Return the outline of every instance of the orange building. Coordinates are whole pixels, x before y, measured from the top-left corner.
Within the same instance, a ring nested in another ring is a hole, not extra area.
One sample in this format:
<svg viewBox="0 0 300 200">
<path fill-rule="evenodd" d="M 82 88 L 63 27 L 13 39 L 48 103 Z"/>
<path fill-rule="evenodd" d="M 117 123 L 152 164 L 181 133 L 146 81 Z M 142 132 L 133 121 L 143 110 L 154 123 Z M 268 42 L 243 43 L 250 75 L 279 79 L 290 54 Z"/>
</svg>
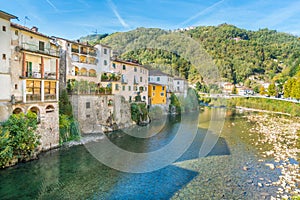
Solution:
<svg viewBox="0 0 300 200">
<path fill-rule="evenodd" d="M 149 83 L 148 92 L 149 105 L 165 104 L 167 103 L 167 99 L 166 86 L 164 85 L 159 84 L 155 83 Z"/>
</svg>

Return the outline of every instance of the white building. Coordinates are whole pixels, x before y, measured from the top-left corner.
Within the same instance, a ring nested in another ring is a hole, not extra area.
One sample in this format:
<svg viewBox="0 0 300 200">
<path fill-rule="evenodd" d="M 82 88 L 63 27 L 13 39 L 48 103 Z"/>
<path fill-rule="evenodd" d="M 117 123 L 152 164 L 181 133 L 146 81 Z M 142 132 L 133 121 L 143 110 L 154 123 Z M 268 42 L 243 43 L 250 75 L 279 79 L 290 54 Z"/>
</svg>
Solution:
<svg viewBox="0 0 300 200">
<path fill-rule="evenodd" d="M 72 41 L 65 39 L 60 38 L 56 38 L 56 42 L 60 45 L 62 50 L 61 55 L 60 64 L 61 62 L 61 87 L 66 87 L 68 80 L 75 80 L 79 81 L 82 80 L 95 83 L 95 84 L 100 83 L 101 79 L 101 72 L 105 71 L 109 69 L 110 63 L 110 53 L 111 49 L 108 46 L 99 44 L 94 46 L 87 43 L 82 43 L 79 41 Z"/>
<path fill-rule="evenodd" d="M 148 81 L 152 83 L 160 84 L 161 85 L 165 85 L 167 90 L 167 93 L 173 92 L 174 90 L 173 80 L 174 80 L 173 76 L 170 75 L 163 72 L 159 70 L 150 70 L 149 72 L 149 76 Z"/>
<path fill-rule="evenodd" d="M 175 77 L 173 81 L 174 93 L 174 94 L 178 96 L 182 96 L 186 97 L 187 95 L 188 88 L 188 84 L 187 80 L 177 77 Z"/>
<path fill-rule="evenodd" d="M 58 112 L 58 95 L 59 63 L 59 48 L 53 42 L 52 38 L 40 33 L 36 27 L 29 28 L 9 22 L 17 17 L 10 14 L 0 11 L 0 52 L 1 56 L 0 67 L 0 83 L 1 87 L 0 100 L 0 121 L 4 121 L 12 114 L 17 114 L 21 112 L 26 113 L 29 111 L 36 113 L 39 119 L 40 123 L 38 132 L 41 134 L 41 149 L 45 150 L 59 145 Z"/>
<path fill-rule="evenodd" d="M 104 73 L 102 77 L 101 84 L 104 86 L 110 86 L 112 89 L 112 94 L 124 96 L 125 100 L 130 102 L 135 100 L 134 98 L 139 95 L 140 95 L 142 101 L 148 103 L 148 78 L 149 70 L 145 67 L 137 63 L 117 59 L 113 59 L 111 62 L 111 66 L 108 72 Z"/>
</svg>

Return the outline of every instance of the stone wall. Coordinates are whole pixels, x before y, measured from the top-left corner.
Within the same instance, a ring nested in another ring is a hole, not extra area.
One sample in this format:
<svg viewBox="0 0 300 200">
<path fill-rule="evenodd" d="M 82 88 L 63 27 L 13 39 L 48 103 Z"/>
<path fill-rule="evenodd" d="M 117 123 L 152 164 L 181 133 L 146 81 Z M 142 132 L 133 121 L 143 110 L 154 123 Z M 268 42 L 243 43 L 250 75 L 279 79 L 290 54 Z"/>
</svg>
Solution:
<svg viewBox="0 0 300 200">
<path fill-rule="evenodd" d="M 77 119 L 79 123 L 80 127 L 81 133 L 85 134 L 88 133 L 98 133 L 107 132 L 131 126 L 133 124 L 131 119 L 130 104 L 125 101 L 124 97 L 120 96 L 108 95 L 101 95 L 96 96 L 92 95 L 72 95 L 70 98 L 73 108 L 74 115 Z"/>
</svg>

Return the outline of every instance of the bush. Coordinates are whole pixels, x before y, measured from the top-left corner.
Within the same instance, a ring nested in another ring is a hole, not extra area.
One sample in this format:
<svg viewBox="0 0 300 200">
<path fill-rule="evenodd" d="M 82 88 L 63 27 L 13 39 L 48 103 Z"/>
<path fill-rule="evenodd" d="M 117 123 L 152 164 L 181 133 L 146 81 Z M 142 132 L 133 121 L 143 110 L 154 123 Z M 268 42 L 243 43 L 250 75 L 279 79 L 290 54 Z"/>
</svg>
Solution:
<svg viewBox="0 0 300 200">
<path fill-rule="evenodd" d="M 33 159 L 36 155 L 36 150 L 39 144 L 40 144 L 39 140 L 40 136 L 36 134 L 37 126 L 37 114 L 29 112 L 25 115 L 24 113 L 16 114 L 11 115 L 7 121 L 3 123 L 0 132 L 0 167 L 4 167 L 9 164 L 15 159 L 19 161 L 28 160 Z"/>
<path fill-rule="evenodd" d="M 146 105 L 147 107 L 146 103 L 131 103 L 131 119 L 137 123 L 140 123 L 138 122 L 143 121 L 147 119 L 148 115 L 148 111 Z"/>
</svg>

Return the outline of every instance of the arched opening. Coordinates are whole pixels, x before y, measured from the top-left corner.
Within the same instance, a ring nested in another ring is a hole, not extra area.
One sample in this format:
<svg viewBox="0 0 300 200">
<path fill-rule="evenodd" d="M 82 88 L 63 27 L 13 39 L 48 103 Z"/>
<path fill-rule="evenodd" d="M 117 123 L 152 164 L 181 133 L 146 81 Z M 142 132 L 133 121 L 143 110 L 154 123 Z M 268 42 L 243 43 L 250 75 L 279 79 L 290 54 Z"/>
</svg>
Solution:
<svg viewBox="0 0 300 200">
<path fill-rule="evenodd" d="M 97 70 L 91 69 L 89 71 L 89 76 L 92 77 L 96 77 L 96 71 Z"/>
<path fill-rule="evenodd" d="M 79 68 L 76 66 L 74 66 L 72 70 L 72 75 L 78 76 L 79 74 Z"/>
<path fill-rule="evenodd" d="M 13 114 L 19 114 L 23 112 L 24 111 L 20 108 L 16 108 L 13 110 Z"/>
<path fill-rule="evenodd" d="M 55 111 L 55 109 L 53 105 L 48 105 L 46 108 L 46 113 L 51 113 Z"/>
<path fill-rule="evenodd" d="M 87 69 L 85 68 L 81 68 L 80 71 L 80 75 L 83 76 L 87 76 Z"/>
<path fill-rule="evenodd" d="M 40 111 L 38 107 L 32 107 L 31 106 L 30 111 L 36 114 L 37 116 L 37 121 L 39 125 L 40 122 Z"/>
</svg>

